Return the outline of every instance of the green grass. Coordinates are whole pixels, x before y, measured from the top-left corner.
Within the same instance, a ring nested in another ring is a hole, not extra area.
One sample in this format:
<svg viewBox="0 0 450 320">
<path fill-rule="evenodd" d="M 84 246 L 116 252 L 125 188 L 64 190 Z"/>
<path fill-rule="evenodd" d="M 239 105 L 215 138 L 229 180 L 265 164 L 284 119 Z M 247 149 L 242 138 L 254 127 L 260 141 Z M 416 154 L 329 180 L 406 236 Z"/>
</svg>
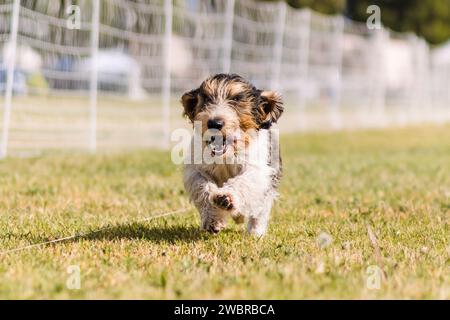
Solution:
<svg viewBox="0 0 450 320">
<path fill-rule="evenodd" d="M 450 298 L 449 256 L 450 170 L 450 126 L 325 134 L 287 135 L 282 138 L 285 173 L 281 188 L 281 198 L 274 208 L 268 235 L 259 240 L 242 233 L 242 226 L 231 225 L 216 237 L 198 231 L 199 219 L 195 211 L 145 222 L 136 222 L 154 214 L 183 207 L 190 208 L 181 183 L 181 169 L 170 162 L 169 153 L 153 151 L 139 151 L 123 154 L 50 154 L 28 159 L 8 159 L 0 163 L 0 251 L 108 226 L 112 228 L 83 238 L 0 256 L 0 298 L 279 298 Z M 367 289 L 367 267 L 381 263 L 387 277 L 378 290 Z M 79 265 L 81 272 L 81 289 L 72 291 L 66 287 L 69 265 Z M 381 252 L 380 263 L 367 233 L 368 224 L 376 235 Z M 318 246 L 317 238 L 322 232 L 331 235 L 333 242 L 325 247 Z"/>
</svg>

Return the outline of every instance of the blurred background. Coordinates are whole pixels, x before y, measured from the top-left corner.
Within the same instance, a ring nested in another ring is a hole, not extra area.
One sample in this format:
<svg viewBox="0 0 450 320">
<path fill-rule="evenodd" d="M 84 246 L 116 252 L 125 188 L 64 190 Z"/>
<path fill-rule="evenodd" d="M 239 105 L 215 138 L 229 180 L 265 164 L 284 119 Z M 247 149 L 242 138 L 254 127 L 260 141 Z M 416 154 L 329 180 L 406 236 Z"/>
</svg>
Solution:
<svg viewBox="0 0 450 320">
<path fill-rule="evenodd" d="M 185 91 L 198 86 L 205 77 L 220 72 L 238 73 L 253 82 L 258 88 L 280 90 L 286 102 L 286 112 L 280 124 L 281 132 L 351 129 L 407 125 L 418 123 L 444 123 L 450 119 L 450 0 L 359 1 L 351 0 L 291 0 L 285 1 L 227 0 L 0 0 L 0 157 L 33 154 L 52 149 L 63 150 L 116 150 L 147 147 L 169 147 L 171 130 L 189 125 L 181 116 L 180 95 Z"/>
</svg>

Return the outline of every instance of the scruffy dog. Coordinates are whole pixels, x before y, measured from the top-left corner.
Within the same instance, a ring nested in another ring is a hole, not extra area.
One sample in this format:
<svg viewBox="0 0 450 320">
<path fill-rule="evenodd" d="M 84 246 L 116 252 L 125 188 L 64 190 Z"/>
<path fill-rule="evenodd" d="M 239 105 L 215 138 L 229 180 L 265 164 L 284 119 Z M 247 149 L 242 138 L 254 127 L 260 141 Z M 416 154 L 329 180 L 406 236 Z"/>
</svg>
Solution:
<svg viewBox="0 0 450 320">
<path fill-rule="evenodd" d="M 184 185 L 191 199 L 199 211 L 201 218 L 201 228 L 216 234 L 225 227 L 229 215 L 238 223 L 248 222 L 248 232 L 258 236 L 265 234 L 272 205 L 277 195 L 277 189 L 281 174 L 281 159 L 278 146 L 278 136 L 275 130 L 270 129 L 283 113 L 283 105 L 280 95 L 273 91 L 261 91 L 238 75 L 234 74 L 217 74 L 206 79 L 198 88 L 184 94 L 181 100 L 184 110 L 184 114 L 194 124 L 194 132 L 184 169 Z M 196 133 L 201 135 L 200 142 L 196 143 Z M 194 154 L 200 147 L 200 158 Z"/>
</svg>

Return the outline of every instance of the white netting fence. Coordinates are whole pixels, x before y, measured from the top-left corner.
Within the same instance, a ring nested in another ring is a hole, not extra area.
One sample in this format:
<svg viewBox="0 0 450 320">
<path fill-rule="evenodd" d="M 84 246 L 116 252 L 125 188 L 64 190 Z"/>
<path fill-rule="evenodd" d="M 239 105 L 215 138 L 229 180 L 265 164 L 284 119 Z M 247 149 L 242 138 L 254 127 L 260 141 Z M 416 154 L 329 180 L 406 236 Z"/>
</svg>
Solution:
<svg viewBox="0 0 450 320">
<path fill-rule="evenodd" d="M 181 93 L 197 86 L 208 75 L 221 72 L 236 72 L 252 81 L 257 87 L 275 89 L 283 93 L 286 103 L 286 113 L 281 123 L 280 130 L 307 130 L 383 126 L 428 121 L 447 121 L 450 117 L 449 50 L 431 49 L 425 41 L 412 34 L 400 34 L 384 29 L 369 30 L 365 24 L 351 21 L 341 16 L 327 16 L 308 10 L 296 10 L 282 3 L 267 3 L 250 0 L 89 0 L 67 1 L 37 0 L 0 0 L 0 91 L 3 97 L 0 101 L 0 154 L 39 151 L 49 149 L 110 149 L 130 147 L 167 146 L 171 130 L 185 124 L 178 101 Z"/>
</svg>

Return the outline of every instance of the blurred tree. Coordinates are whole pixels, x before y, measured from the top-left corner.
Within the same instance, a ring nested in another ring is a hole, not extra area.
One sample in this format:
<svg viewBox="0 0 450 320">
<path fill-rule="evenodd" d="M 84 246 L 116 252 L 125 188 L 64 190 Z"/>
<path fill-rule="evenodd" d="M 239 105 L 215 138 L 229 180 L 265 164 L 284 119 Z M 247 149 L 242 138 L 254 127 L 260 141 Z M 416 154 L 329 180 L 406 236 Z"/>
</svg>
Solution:
<svg viewBox="0 0 450 320">
<path fill-rule="evenodd" d="M 288 3 L 292 7 L 297 8 L 301 8 L 308 7 L 315 11 L 320 12 L 326 14 L 335 14 L 344 12 L 346 0 L 260 0 L 263 1 L 269 1 L 273 2 L 284 1 Z"/>
<path fill-rule="evenodd" d="M 295 8 L 299 8 L 308 7 L 316 11 L 326 14 L 334 14 L 343 12 L 345 7 L 345 0 L 323 0 L 319 1 L 315 0 L 287 0 L 287 3 L 291 6 Z"/>
<path fill-rule="evenodd" d="M 432 44 L 437 44 L 442 43 L 450 39 L 450 0 L 346 0 L 260 0 L 263 1 L 286 1 L 291 7 L 298 8 L 308 7 L 314 10 L 322 13 L 331 14 L 342 13 L 353 20 L 362 21 L 366 21 L 369 15 L 366 12 L 368 6 L 373 5 L 378 5 L 381 10 L 381 19 L 384 25 L 396 31 L 403 32 L 412 31 L 423 37 Z"/>
<path fill-rule="evenodd" d="M 450 0 L 360 0 L 348 0 L 345 13 L 349 18 L 360 21 L 366 21 L 368 14 L 365 12 L 368 6 L 374 4 L 379 6 L 381 10 L 381 19 L 384 25 L 396 31 L 403 32 L 412 31 L 423 37 L 433 44 L 441 43 L 450 39 Z"/>
</svg>

